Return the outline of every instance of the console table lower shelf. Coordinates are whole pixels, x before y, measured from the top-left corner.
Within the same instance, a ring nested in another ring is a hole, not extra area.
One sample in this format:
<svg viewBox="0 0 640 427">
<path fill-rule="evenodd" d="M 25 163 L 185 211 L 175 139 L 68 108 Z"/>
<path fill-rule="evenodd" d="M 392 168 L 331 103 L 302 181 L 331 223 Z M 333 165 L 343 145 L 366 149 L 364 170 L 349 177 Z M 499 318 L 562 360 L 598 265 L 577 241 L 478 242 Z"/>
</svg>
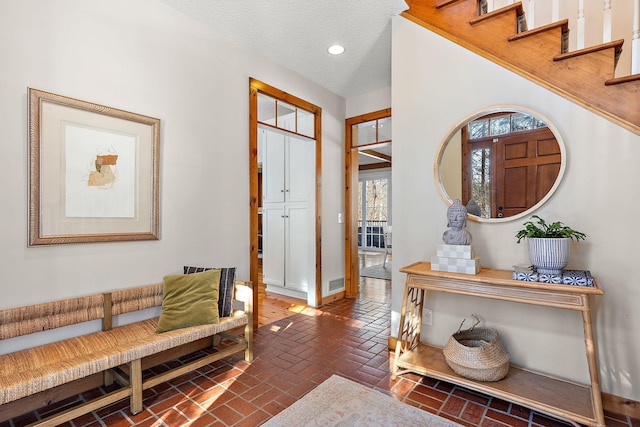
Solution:
<svg viewBox="0 0 640 427">
<path fill-rule="evenodd" d="M 426 344 L 420 343 L 416 349 L 403 352 L 398 359 L 396 366 L 398 370 L 395 375 L 411 372 L 460 385 L 470 389 L 512 402 L 564 420 L 574 420 L 582 424 L 590 425 L 595 417 L 591 400 L 591 387 L 570 382 L 521 368 L 512 365 L 507 376 L 502 380 L 494 382 L 480 382 L 457 375 L 447 364 L 442 352 L 442 348 Z"/>
<path fill-rule="evenodd" d="M 597 363 L 589 297 L 604 294 L 595 281 L 592 286 L 579 286 L 539 283 L 514 280 L 510 271 L 488 269 L 484 268 L 477 274 L 471 275 L 431 270 L 430 263 L 418 262 L 399 269 L 407 274 L 392 373 L 392 378 L 407 372 L 412 372 L 453 383 L 524 406 L 569 422 L 578 427 L 578 423 L 594 427 L 605 427 L 605 423 L 599 384 L 599 371 Z M 440 348 L 421 341 L 422 313 L 428 291 L 541 306 L 550 308 L 574 310 L 582 313 L 585 350 L 590 380 L 589 384 L 584 385 L 511 365 L 508 375 L 498 382 L 480 382 L 457 375 L 448 365 Z"/>
</svg>

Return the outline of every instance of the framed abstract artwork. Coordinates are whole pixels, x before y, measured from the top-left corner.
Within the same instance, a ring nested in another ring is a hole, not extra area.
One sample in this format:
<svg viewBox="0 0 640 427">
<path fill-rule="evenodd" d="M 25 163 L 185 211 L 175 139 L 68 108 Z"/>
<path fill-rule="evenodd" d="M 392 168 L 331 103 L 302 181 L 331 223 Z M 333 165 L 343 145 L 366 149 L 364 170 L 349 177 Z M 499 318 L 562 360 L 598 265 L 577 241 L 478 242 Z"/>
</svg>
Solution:
<svg viewBox="0 0 640 427">
<path fill-rule="evenodd" d="M 159 164 L 160 120 L 35 89 L 29 87 L 29 246 L 78 243 L 159 239 Z"/>
</svg>

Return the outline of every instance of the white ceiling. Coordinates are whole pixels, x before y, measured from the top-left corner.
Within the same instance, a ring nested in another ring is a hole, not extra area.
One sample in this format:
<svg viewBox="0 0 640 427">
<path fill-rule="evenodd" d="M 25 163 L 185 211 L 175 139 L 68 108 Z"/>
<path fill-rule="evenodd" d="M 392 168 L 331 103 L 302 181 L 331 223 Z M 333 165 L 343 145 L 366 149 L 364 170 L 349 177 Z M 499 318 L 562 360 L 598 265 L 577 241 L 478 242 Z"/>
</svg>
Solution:
<svg viewBox="0 0 640 427">
<path fill-rule="evenodd" d="M 196 19 L 213 28 L 219 33 L 240 44 L 252 48 L 267 58 L 306 77 L 336 94 L 346 98 L 356 96 L 391 85 L 391 18 L 408 8 L 403 0 L 170 0 L 161 0 L 166 4 Z M 347 49 L 342 55 L 334 56 L 327 53 L 327 48 L 334 43 L 341 43 Z"/>
</svg>

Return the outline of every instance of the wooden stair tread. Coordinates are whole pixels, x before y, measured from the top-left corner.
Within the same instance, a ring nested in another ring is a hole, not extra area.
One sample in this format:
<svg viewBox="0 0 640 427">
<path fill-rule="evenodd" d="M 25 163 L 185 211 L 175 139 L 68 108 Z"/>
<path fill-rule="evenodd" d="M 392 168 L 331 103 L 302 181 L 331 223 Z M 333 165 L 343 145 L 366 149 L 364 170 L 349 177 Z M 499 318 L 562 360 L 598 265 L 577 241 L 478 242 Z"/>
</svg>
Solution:
<svg viewBox="0 0 640 427">
<path fill-rule="evenodd" d="M 621 51 L 624 40 L 620 39 L 615 41 L 605 43 L 598 45 L 593 46 L 558 55 L 553 58 L 554 61 L 561 61 L 567 59 L 573 58 L 584 55 L 609 49 L 614 48 L 616 54 Z"/>
<path fill-rule="evenodd" d="M 563 20 L 559 21 L 553 23 L 538 27 L 530 30 L 524 31 L 509 37 L 508 39 L 510 42 L 522 39 L 546 32 L 558 28 L 560 28 L 563 33 L 569 31 L 568 23 L 568 19 Z"/>
<path fill-rule="evenodd" d="M 516 13 L 516 16 L 520 16 L 524 13 L 521 1 L 496 10 L 479 16 L 469 20 L 469 24 L 473 26 L 478 23 L 491 19 L 504 14 L 512 12 L 512 11 Z"/>
</svg>

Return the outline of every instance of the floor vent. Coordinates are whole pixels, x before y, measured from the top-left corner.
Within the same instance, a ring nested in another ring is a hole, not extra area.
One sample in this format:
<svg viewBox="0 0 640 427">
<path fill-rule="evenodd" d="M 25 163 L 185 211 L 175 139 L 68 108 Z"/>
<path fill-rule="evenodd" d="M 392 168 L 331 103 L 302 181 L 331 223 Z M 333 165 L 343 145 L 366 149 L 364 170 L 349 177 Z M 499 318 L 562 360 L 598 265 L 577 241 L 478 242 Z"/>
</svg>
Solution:
<svg viewBox="0 0 640 427">
<path fill-rule="evenodd" d="M 345 285 L 344 284 L 344 278 L 338 278 L 340 279 L 335 279 L 330 281 L 329 284 L 329 292 L 340 290 L 344 289 Z"/>
</svg>

